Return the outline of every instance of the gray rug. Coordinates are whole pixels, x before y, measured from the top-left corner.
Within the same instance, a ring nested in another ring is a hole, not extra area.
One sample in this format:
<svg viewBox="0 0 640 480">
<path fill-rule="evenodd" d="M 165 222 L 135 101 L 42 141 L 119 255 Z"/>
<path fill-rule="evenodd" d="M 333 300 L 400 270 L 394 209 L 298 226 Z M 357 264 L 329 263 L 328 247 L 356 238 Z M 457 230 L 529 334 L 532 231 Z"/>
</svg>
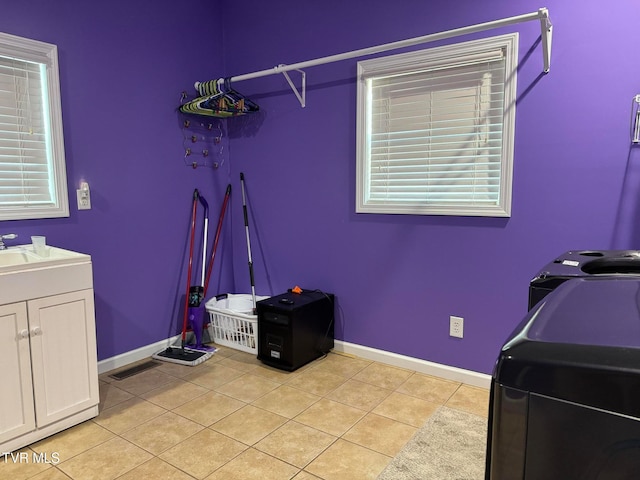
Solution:
<svg viewBox="0 0 640 480">
<path fill-rule="evenodd" d="M 440 407 L 391 462 L 379 476 L 377 480 L 484 480 L 487 428 L 487 419 L 479 416 L 444 407 Z"/>
</svg>

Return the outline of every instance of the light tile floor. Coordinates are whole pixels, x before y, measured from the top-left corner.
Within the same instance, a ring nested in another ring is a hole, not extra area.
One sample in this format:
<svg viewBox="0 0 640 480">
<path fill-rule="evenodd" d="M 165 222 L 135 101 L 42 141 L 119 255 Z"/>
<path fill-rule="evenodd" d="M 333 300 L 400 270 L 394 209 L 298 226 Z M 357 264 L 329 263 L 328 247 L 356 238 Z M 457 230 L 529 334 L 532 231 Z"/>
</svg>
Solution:
<svg viewBox="0 0 640 480">
<path fill-rule="evenodd" d="M 44 480 L 131 480 L 135 479 L 216 480 L 346 480 L 375 479 L 440 404 L 486 417 L 488 408 L 488 390 L 470 386 L 350 356 L 333 353 L 291 373 L 264 366 L 252 355 L 223 347 L 209 360 L 195 367 L 167 363 L 120 381 L 111 378 L 108 373 L 100 376 L 100 415 L 95 418 L 23 449 L 30 456 L 34 453 L 59 454 L 60 462 L 55 465 L 8 463 L 0 465 L 0 478 Z"/>
</svg>

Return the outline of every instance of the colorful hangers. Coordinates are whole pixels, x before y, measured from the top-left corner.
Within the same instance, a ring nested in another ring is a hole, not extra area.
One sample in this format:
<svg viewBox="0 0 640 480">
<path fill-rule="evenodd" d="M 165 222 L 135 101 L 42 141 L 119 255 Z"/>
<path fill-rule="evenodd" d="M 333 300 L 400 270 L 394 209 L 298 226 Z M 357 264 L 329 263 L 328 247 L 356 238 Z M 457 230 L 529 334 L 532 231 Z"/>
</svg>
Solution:
<svg viewBox="0 0 640 480">
<path fill-rule="evenodd" d="M 199 97 L 184 104 L 179 107 L 181 112 L 186 113 L 216 117 L 226 117 L 242 115 L 259 111 L 259 106 L 236 91 L 231 87 L 229 78 L 225 78 L 203 82 L 199 82 L 195 85 L 199 95 Z"/>
</svg>

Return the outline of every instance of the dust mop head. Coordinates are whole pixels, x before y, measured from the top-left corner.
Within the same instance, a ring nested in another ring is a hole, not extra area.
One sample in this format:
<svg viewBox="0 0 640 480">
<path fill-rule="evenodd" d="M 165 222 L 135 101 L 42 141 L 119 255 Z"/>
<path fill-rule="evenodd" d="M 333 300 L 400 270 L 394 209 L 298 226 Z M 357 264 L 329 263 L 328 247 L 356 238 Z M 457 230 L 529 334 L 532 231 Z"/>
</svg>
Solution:
<svg viewBox="0 0 640 480">
<path fill-rule="evenodd" d="M 214 351 L 206 352 L 208 351 L 200 351 L 188 349 L 176 348 L 169 347 L 151 357 L 155 359 L 189 366 L 194 366 L 204 362 L 213 356 Z"/>
</svg>

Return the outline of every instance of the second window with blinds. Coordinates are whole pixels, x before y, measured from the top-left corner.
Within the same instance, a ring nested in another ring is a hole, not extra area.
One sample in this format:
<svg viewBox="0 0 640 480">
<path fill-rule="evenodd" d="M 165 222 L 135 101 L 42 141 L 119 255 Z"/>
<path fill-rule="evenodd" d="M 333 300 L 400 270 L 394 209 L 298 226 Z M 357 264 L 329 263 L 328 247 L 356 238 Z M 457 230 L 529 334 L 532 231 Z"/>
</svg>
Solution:
<svg viewBox="0 0 640 480">
<path fill-rule="evenodd" d="M 68 217 L 69 213 L 58 65 L 57 49 L 55 45 L 7 34 L 0 32 L 0 220 L 13 220 L 43 218 Z"/>
<path fill-rule="evenodd" d="M 358 62 L 358 115 L 356 209 L 357 213 L 378 213 L 510 217 L 516 87 L 517 47 L 518 35 L 506 35 Z"/>
</svg>

